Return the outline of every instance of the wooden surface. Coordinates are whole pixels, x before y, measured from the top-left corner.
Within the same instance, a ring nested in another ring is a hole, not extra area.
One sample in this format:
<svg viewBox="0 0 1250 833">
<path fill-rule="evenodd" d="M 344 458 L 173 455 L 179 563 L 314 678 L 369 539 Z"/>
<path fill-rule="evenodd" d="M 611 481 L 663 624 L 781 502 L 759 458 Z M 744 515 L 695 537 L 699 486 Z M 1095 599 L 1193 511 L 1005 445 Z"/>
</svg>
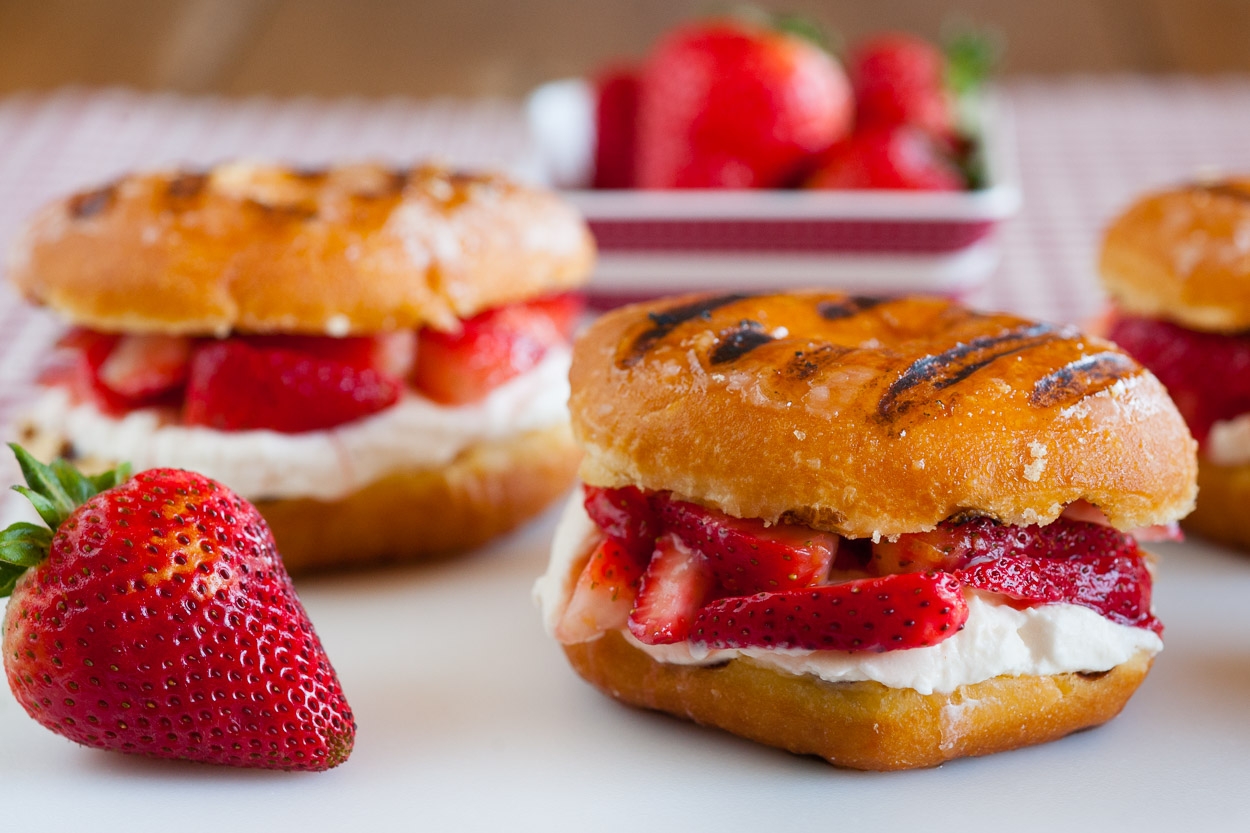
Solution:
<svg viewBox="0 0 1250 833">
<path fill-rule="evenodd" d="M 640 55 L 668 26 L 715 6 L 705 0 L 335 0 L 0 0 L 0 91 L 78 84 L 228 93 L 410 95 L 520 94 L 542 80 L 581 73 L 609 58 Z M 903 28 L 934 37 L 955 18 L 1000 31 L 1008 46 L 1004 69 L 1009 75 L 1083 72 L 1212 73 L 1250 70 L 1250 4 L 1241 0 L 894 0 L 869 3 L 852 0 L 776 0 L 758 5 L 794 10 L 816 19 L 846 42 L 881 28 Z"/>
</svg>

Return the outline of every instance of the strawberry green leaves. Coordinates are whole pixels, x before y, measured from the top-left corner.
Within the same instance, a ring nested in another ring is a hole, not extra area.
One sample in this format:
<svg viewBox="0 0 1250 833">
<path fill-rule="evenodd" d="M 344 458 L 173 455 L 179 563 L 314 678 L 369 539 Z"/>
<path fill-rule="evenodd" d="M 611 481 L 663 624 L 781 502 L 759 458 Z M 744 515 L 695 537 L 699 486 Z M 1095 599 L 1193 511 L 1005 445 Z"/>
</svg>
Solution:
<svg viewBox="0 0 1250 833">
<path fill-rule="evenodd" d="M 17 580 L 28 568 L 36 566 L 47 556 L 53 533 L 77 507 L 95 495 L 130 479 L 130 469 L 128 463 L 96 476 L 85 476 L 64 459 L 58 459 L 49 464 L 43 464 L 21 446 L 10 443 L 27 485 L 16 485 L 12 488 L 26 497 L 46 524 L 47 528 L 26 522 L 17 522 L 0 532 L 0 597 L 10 596 Z"/>
</svg>

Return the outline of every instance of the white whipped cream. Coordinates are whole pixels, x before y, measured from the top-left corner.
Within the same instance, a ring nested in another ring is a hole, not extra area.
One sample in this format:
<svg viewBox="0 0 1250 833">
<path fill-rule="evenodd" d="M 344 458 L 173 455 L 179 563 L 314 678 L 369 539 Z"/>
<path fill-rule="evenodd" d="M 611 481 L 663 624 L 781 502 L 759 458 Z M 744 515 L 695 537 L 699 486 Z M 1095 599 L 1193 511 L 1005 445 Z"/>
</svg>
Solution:
<svg viewBox="0 0 1250 833">
<path fill-rule="evenodd" d="M 760 648 L 711 650 L 695 644 L 645 645 L 624 632 L 630 642 L 658 661 L 676 664 L 714 664 L 741 657 L 788 673 L 812 675 L 831 682 L 876 681 L 893 688 L 911 688 L 922 694 L 950 692 L 959 687 L 1000 676 L 1038 675 L 1107 671 L 1142 652 L 1152 656 L 1162 650 L 1162 640 L 1150 630 L 1118 624 L 1085 607 L 1068 604 L 1041 605 L 1022 610 L 1004 604 L 996 594 L 965 590 L 970 615 L 962 631 L 933 646 L 880 653 L 765 649 Z M 571 573 L 573 562 L 584 553 L 596 529 L 582 507 L 580 491 L 569 501 L 556 532 L 548 571 L 535 583 L 534 596 L 542 610 L 546 629 L 552 637 L 571 596 L 576 578 Z"/>
<path fill-rule="evenodd" d="M 1203 450 L 1205 457 L 1213 464 L 1227 466 L 1238 466 L 1250 463 L 1250 414 L 1242 414 L 1232 419 L 1215 422 L 1212 426 Z"/>
<path fill-rule="evenodd" d="M 328 430 L 289 434 L 266 430 L 226 431 L 175 424 L 167 411 L 143 408 L 115 418 L 88 404 L 73 405 L 66 390 L 48 388 L 21 420 L 69 441 L 79 457 L 130 462 L 136 471 L 154 467 L 176 467 L 194 470 L 228 485 L 245 499 L 282 498 L 338 499 L 398 470 L 444 466 L 470 445 L 553 426 L 567 419 L 569 349 L 552 348 L 535 368 L 501 385 L 480 402 L 455 407 L 440 405 L 407 390 L 397 404 L 373 415 Z"/>
</svg>

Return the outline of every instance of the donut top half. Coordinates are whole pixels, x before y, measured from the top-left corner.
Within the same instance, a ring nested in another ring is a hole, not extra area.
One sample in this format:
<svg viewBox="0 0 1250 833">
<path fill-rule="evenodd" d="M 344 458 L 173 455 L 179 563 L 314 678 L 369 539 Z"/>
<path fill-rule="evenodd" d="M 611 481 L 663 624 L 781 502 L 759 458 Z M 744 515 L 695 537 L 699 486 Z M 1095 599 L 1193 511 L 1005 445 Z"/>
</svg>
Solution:
<svg viewBox="0 0 1250 833">
<path fill-rule="evenodd" d="M 1006 315 L 973 312 L 947 300 L 927 298 L 878 299 L 815 291 L 785 294 L 688 296 L 622 308 L 602 317 L 575 347 L 570 407 L 575 433 L 585 449 L 582 477 L 589 484 L 665 490 L 736 516 L 805 524 L 855 538 L 928 530 L 944 519 L 985 515 L 1009 524 L 1048 524 L 1070 503 L 1083 499 L 1102 509 L 1114 526 L 1125 529 L 1174 520 L 1191 509 L 1195 493 L 1195 444 L 1158 379 L 1115 346 L 1072 329 Z"/>
</svg>

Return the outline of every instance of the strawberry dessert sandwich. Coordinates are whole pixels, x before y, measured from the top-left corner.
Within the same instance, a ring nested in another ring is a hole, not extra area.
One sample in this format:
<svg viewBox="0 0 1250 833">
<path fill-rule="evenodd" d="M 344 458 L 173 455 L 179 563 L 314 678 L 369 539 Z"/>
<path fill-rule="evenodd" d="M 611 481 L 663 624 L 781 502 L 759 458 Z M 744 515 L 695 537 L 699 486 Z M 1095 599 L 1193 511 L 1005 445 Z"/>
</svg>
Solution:
<svg viewBox="0 0 1250 833">
<path fill-rule="evenodd" d="M 1199 498 L 1194 512 L 1183 521 L 1187 529 L 1214 540 L 1250 549 L 1250 520 L 1245 513 L 1250 497 L 1250 178 L 1192 184 L 1145 195 L 1115 219 L 1107 230 L 1101 254 L 1100 273 L 1113 305 L 1106 324 L 1107 335 L 1149 369 L 1164 383 L 1199 443 Z"/>
<path fill-rule="evenodd" d="M 691 296 L 622 308 L 598 320 L 574 348 L 570 407 L 574 433 L 584 450 L 584 492 L 571 502 L 557 531 L 550 566 L 535 588 L 546 626 L 580 676 L 626 704 L 666 712 L 842 766 L 884 770 L 912 768 L 1049 741 L 1115 717 L 1145 677 L 1163 641 L 1151 604 L 1152 573 L 1139 539 L 1170 534 L 1194 500 L 1195 448 L 1183 421 L 1155 376 L 1105 340 L 1003 314 L 981 314 L 940 299 L 879 299 L 824 292 L 794 294 Z"/>
<path fill-rule="evenodd" d="M 555 196 L 493 175 L 465 174 L 430 165 L 398 170 L 370 164 L 311 171 L 234 162 L 205 172 L 135 174 L 49 205 L 34 217 L 11 250 L 8 277 L 29 300 L 59 312 L 71 325 L 42 374 L 43 393 L 16 426 L 19 439 L 39 457 L 66 456 L 88 471 L 104 471 L 125 460 L 137 468 L 172 467 L 201 471 L 255 504 L 271 526 L 290 570 L 436 556 L 474 547 L 534 516 L 570 485 L 579 454 L 568 430 L 566 402 L 570 334 L 583 306 L 576 290 L 587 281 L 594 259 L 593 240 L 579 215 Z"/>
</svg>

